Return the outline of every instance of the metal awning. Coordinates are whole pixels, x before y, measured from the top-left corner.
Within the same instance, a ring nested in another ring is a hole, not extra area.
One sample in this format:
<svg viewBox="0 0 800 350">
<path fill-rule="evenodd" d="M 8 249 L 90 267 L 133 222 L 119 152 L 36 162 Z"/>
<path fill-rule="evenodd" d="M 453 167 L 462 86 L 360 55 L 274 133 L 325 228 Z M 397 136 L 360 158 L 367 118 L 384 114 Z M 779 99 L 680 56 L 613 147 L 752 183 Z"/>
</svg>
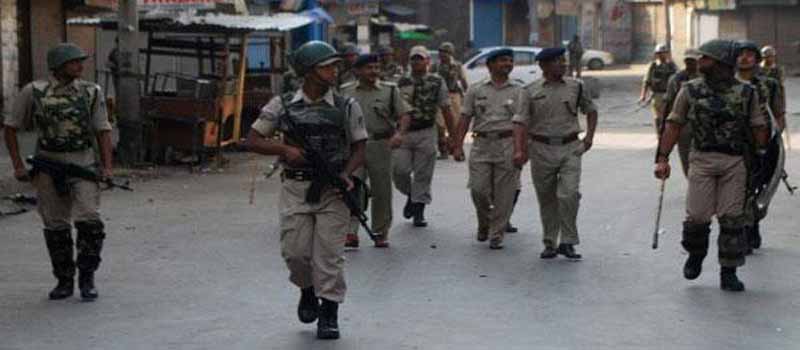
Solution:
<svg viewBox="0 0 800 350">
<path fill-rule="evenodd" d="M 387 5 L 382 5 L 381 10 L 389 14 L 401 17 L 405 17 L 414 15 L 417 12 L 413 9 L 402 5 L 392 4 Z"/>
<path fill-rule="evenodd" d="M 165 31 L 210 33 L 225 32 L 244 32 L 265 31 L 284 32 L 310 24 L 315 20 L 310 17 L 304 15 L 289 13 L 281 13 L 269 16 L 251 16 L 220 14 L 195 15 L 187 12 L 177 13 L 167 13 L 162 12 L 146 14 L 140 18 L 140 31 Z M 66 24 L 73 25 L 90 25 L 112 30 L 116 29 L 117 19 L 115 15 L 104 17 L 86 17 L 69 19 Z"/>
</svg>

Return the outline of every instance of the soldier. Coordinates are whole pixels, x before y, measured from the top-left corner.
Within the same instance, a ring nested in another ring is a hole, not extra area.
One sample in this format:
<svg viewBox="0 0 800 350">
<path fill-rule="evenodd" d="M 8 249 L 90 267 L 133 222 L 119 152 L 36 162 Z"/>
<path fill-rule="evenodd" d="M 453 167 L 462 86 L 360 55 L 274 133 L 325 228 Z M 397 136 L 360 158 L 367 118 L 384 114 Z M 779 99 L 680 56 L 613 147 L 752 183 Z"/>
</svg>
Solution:
<svg viewBox="0 0 800 350">
<path fill-rule="evenodd" d="M 696 51 L 697 50 L 689 49 L 685 52 L 684 60 L 685 68 L 672 76 L 669 80 L 667 86 L 667 90 L 664 96 L 664 106 L 661 118 L 660 133 L 663 132 L 663 125 L 665 118 L 669 115 L 678 92 L 684 83 L 698 77 L 699 73 L 697 69 L 697 60 L 699 56 Z M 688 176 L 689 162 L 689 154 L 691 143 L 691 127 L 687 124 L 682 130 L 678 143 L 679 155 L 682 168 L 685 176 Z"/>
<path fill-rule="evenodd" d="M 758 94 L 751 85 L 739 81 L 734 77 L 737 55 L 737 44 L 730 40 L 715 39 L 702 44 L 698 50 L 701 56 L 698 63 L 702 77 L 686 82 L 679 92 L 667 121 L 663 136 L 660 141 L 654 174 L 658 179 L 666 179 L 670 176 L 669 154 L 677 140 L 683 126 L 688 123 L 692 125 L 692 149 L 690 153 L 689 183 L 687 197 L 686 220 L 683 225 L 683 235 L 682 244 L 689 254 L 683 270 L 684 277 L 690 280 L 696 279 L 701 273 L 703 260 L 708 251 L 711 217 L 716 214 L 719 222 L 718 255 L 721 267 L 720 286 L 723 291 L 742 291 L 746 288 L 736 275 L 737 267 L 744 265 L 747 244 L 743 227 L 746 221 L 744 213 L 747 172 L 744 154 L 751 148 L 747 135 L 751 133 L 759 145 L 765 145 L 767 138 L 766 120 L 758 108 Z"/>
<path fill-rule="evenodd" d="M 81 48 L 71 43 L 61 43 L 47 52 L 47 64 L 53 75 L 49 80 L 34 81 L 23 88 L 17 96 L 12 113 L 5 118 L 5 140 L 14 168 L 14 176 L 21 181 L 28 181 L 28 174 L 20 157 L 16 131 L 20 128 L 33 125 L 38 135 L 36 156 L 88 167 L 96 163 L 96 153 L 93 149 L 95 143 L 99 149 L 100 173 L 109 178 L 112 173 L 112 145 L 110 133 L 112 128 L 109 122 L 103 93 L 99 85 L 79 79 L 83 72 L 83 61 L 88 57 Z M 39 213 L 44 225 L 44 236 L 58 284 L 48 295 L 51 300 L 65 299 L 74 293 L 74 278 L 76 265 L 79 273 L 78 282 L 81 298 L 85 301 L 93 301 L 99 296 L 94 284 L 94 274 L 101 261 L 101 252 L 105 236 L 103 223 L 98 210 L 100 202 L 100 190 L 97 183 L 74 178 L 68 179 L 68 193 L 62 195 L 57 190 L 52 176 L 35 170 L 31 180 L 37 190 Z M 73 260 L 73 244 L 71 226 L 73 220 L 77 232 L 76 239 L 77 259 Z"/>
<path fill-rule="evenodd" d="M 393 83 L 379 80 L 380 68 L 378 55 L 361 55 L 354 65 L 355 71 L 360 80 L 342 86 L 342 94 L 353 97 L 363 109 L 368 137 L 366 144 L 366 173 L 371 188 L 371 225 L 378 238 L 374 242 L 375 247 L 384 248 L 389 246 L 388 237 L 392 221 L 392 150 L 398 147 L 402 142 L 410 124 L 409 108 L 400 95 L 397 85 Z M 351 221 L 352 234 L 348 234 L 346 241 L 347 247 L 358 247 L 358 237 L 355 233 L 359 227 L 358 220 Z"/>
<path fill-rule="evenodd" d="M 661 44 L 656 46 L 654 51 L 655 59 L 649 66 L 646 74 L 643 80 L 639 102 L 651 101 L 654 120 L 654 129 L 658 138 L 660 134 L 659 129 L 661 124 L 660 117 L 662 115 L 664 106 L 663 98 L 666 91 L 669 78 L 678 71 L 678 67 L 672 61 L 669 48 L 665 45 Z M 650 93 L 648 99 L 648 92 Z"/>
<path fill-rule="evenodd" d="M 283 181 L 279 203 L 282 255 L 290 272 L 290 281 L 302 290 L 297 314 L 302 323 L 311 323 L 318 319 L 317 337 L 321 339 L 339 339 L 338 316 L 338 304 L 344 301 L 346 289 L 343 250 L 344 235 L 349 223 L 350 212 L 337 190 L 328 185 L 331 179 L 322 178 L 306 160 L 303 155 L 312 147 L 336 170 L 340 171 L 340 178 L 350 190 L 355 187 L 350 177 L 363 163 L 366 135 L 362 113 L 358 103 L 335 92 L 338 65 L 341 59 L 333 47 L 321 41 L 310 41 L 297 49 L 291 58 L 295 72 L 304 78 L 303 88 L 294 93 L 273 98 L 264 108 L 248 135 L 246 145 L 251 151 L 262 154 L 280 156 L 284 164 Z M 277 131 L 284 134 L 283 142 L 271 138 Z M 310 199 L 307 193 L 316 189 L 317 199 Z M 307 141 L 302 143 L 295 138 L 300 132 Z M 290 121 L 301 130 L 289 130 Z"/>
<path fill-rule="evenodd" d="M 413 110 L 408 130 L 401 144 L 393 153 L 394 162 L 393 177 L 396 189 L 408 197 L 402 214 L 406 218 L 413 218 L 414 227 L 423 227 L 427 226 L 424 216 L 424 207 L 432 202 L 431 186 L 436 160 L 436 132 L 435 128 L 437 110 L 441 111 L 447 127 L 451 134 L 456 133 L 445 81 L 439 76 L 428 72 L 430 54 L 424 46 L 414 46 L 409 54 L 411 71 L 397 82 L 404 99 Z"/>
<path fill-rule="evenodd" d="M 783 87 L 784 81 L 785 72 L 783 67 L 778 65 L 776 61 L 776 50 L 771 46 L 767 45 L 761 49 L 761 53 L 763 60 L 761 63 L 761 71 L 767 76 L 774 79 L 778 80 Z"/>
<path fill-rule="evenodd" d="M 343 85 L 358 80 L 353 70 L 353 65 L 359 56 L 359 49 L 354 43 L 345 43 L 341 50 L 342 60 L 342 64 L 337 77 L 337 88 Z"/>
<path fill-rule="evenodd" d="M 401 66 L 394 62 L 394 53 L 391 47 L 387 46 L 381 46 L 378 51 L 379 58 L 380 64 L 380 79 L 384 81 L 396 82 L 400 78 L 403 76 L 403 70 Z"/>
<path fill-rule="evenodd" d="M 445 80 L 452 110 L 455 118 L 454 122 L 457 124 L 461 114 L 460 108 L 461 108 L 463 92 L 468 89 L 468 84 L 465 78 L 466 74 L 461 62 L 455 60 L 454 55 L 455 48 L 453 44 L 449 42 L 445 42 L 439 47 L 440 59 L 440 63 L 432 65 L 431 72 L 437 74 Z M 437 118 L 438 145 L 439 147 L 440 159 L 448 159 L 448 136 L 446 126 L 440 114 Z"/>
<path fill-rule="evenodd" d="M 754 87 L 758 94 L 760 111 L 767 118 L 767 122 L 770 127 L 776 127 L 778 131 L 777 136 L 785 127 L 786 122 L 785 115 L 785 101 L 780 82 L 763 74 L 759 70 L 759 61 L 761 61 L 761 53 L 757 44 L 751 41 L 741 41 L 739 45 L 739 54 L 737 60 L 737 78 L 744 82 L 749 83 Z M 755 249 L 759 249 L 761 245 L 760 227 L 759 223 L 763 218 L 760 213 L 750 210 L 749 214 L 751 221 L 745 226 L 750 247 L 748 253 Z M 757 175 L 762 171 L 760 162 L 754 162 L 751 171 L 751 180 L 756 180 Z M 771 125 L 770 114 L 774 119 L 775 125 Z"/>
<path fill-rule="evenodd" d="M 579 36 L 576 34 L 568 44 L 567 47 L 569 59 L 569 67 L 568 76 L 573 78 L 573 72 L 575 78 L 581 78 L 582 64 L 582 59 L 584 52 Z"/>
<path fill-rule="evenodd" d="M 512 134 L 512 120 L 515 104 L 523 87 L 520 82 L 509 79 L 509 74 L 514 69 L 513 51 L 507 47 L 491 51 L 487 56 L 486 63 L 491 77 L 469 87 L 464 102 L 463 115 L 459 124 L 454 157 L 457 161 L 463 160 L 463 144 L 465 136 L 472 123 L 473 143 L 469 159 L 469 180 L 468 185 L 478 218 L 477 240 L 483 242 L 490 238 L 490 249 L 503 249 L 503 236 L 506 231 L 513 208 L 517 187 L 509 184 L 519 183 L 520 171 L 512 162 L 513 143 Z"/>
<path fill-rule="evenodd" d="M 574 246 L 580 243 L 576 223 L 580 197 L 579 188 L 582 155 L 592 147 L 598 116 L 595 106 L 582 82 L 572 78 L 564 78 L 566 64 L 564 48 L 546 48 L 535 56 L 543 73 L 543 78 L 535 81 L 524 88 L 520 95 L 514 118 L 514 164 L 521 168 L 530 156 L 532 178 L 540 207 L 540 215 L 543 225 L 543 241 L 545 248 L 539 257 L 550 260 L 560 254 L 571 259 L 580 259 L 581 255 L 576 252 Z M 587 116 L 587 128 L 585 136 L 581 141 L 578 136 L 581 131 L 579 120 L 579 111 Z"/>
</svg>

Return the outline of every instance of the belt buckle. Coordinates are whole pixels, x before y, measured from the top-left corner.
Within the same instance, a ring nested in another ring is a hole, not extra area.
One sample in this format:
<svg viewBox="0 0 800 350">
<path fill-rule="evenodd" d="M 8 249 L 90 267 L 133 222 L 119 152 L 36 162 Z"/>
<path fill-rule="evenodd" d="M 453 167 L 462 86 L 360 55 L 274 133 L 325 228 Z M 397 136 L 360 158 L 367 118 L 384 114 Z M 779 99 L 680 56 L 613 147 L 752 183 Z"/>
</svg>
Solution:
<svg viewBox="0 0 800 350">
<path fill-rule="evenodd" d="M 548 137 L 548 143 L 551 145 L 562 145 L 564 144 L 563 139 L 562 137 Z"/>
</svg>

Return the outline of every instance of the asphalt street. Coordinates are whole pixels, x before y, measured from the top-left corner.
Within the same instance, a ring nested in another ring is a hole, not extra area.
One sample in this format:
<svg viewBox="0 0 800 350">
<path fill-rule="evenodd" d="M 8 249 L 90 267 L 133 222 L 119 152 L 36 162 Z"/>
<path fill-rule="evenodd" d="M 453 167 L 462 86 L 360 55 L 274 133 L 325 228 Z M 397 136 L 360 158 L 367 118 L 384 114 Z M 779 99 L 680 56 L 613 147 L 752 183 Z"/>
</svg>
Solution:
<svg viewBox="0 0 800 350">
<path fill-rule="evenodd" d="M 322 341 L 315 339 L 315 326 L 300 324 L 295 315 L 299 291 L 291 285 L 279 250 L 277 204 L 278 178 L 258 178 L 254 206 L 249 204 L 250 155 L 233 153 L 228 169 L 189 174 L 184 168 L 162 168 L 133 183 L 136 192 L 105 192 L 102 209 L 108 232 L 102 263 L 96 279 L 101 299 L 87 304 L 75 297 L 62 301 L 47 301 L 47 293 L 54 284 L 38 217 L 34 212 L 0 219 L 0 349 L 594 349 L 797 349 L 800 339 L 800 273 L 796 268 L 800 253 L 797 215 L 800 201 L 781 187 L 763 224 L 764 244 L 739 272 L 748 290 L 739 294 L 720 291 L 715 243 L 705 263 L 703 275 L 695 281 L 685 281 L 680 270 L 686 256 L 679 245 L 687 181 L 676 171 L 666 187 L 661 248 L 650 249 L 659 184 L 651 175 L 655 140 L 646 111 L 625 104 L 636 100 L 639 71 L 596 74 L 603 86 L 599 132 L 593 149 L 584 157 L 579 220 L 583 261 L 540 260 L 541 226 L 528 166 L 523 174 L 523 192 L 512 220 L 521 232 L 507 236 L 505 249 L 496 251 L 475 240 L 476 221 L 467 189 L 467 164 L 439 160 L 434 179 L 434 203 L 428 209 L 429 228 L 415 228 L 399 214 L 405 199 L 395 192 L 395 221 L 389 249 L 374 249 L 362 233 L 362 248 L 346 252 L 347 299 L 340 309 L 341 340 Z M 790 152 L 786 169 L 800 184 L 800 155 Z M 790 124 L 799 125 L 798 106 L 790 101 Z M 262 171 L 272 160 L 264 156 L 258 163 Z M 715 223 L 711 238 L 714 243 L 718 227 Z"/>
</svg>

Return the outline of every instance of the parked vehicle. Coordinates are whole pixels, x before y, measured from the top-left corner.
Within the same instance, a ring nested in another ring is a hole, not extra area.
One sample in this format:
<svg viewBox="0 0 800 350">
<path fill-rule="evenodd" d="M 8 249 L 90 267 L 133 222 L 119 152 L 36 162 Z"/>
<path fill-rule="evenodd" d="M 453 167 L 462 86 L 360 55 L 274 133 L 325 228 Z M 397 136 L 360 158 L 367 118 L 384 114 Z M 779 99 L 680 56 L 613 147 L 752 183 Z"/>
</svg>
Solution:
<svg viewBox="0 0 800 350">
<path fill-rule="evenodd" d="M 601 70 L 605 68 L 605 67 L 614 63 L 614 58 L 611 53 L 599 50 L 590 49 L 584 51 L 584 54 L 581 60 L 582 64 L 591 70 Z"/>
</svg>

